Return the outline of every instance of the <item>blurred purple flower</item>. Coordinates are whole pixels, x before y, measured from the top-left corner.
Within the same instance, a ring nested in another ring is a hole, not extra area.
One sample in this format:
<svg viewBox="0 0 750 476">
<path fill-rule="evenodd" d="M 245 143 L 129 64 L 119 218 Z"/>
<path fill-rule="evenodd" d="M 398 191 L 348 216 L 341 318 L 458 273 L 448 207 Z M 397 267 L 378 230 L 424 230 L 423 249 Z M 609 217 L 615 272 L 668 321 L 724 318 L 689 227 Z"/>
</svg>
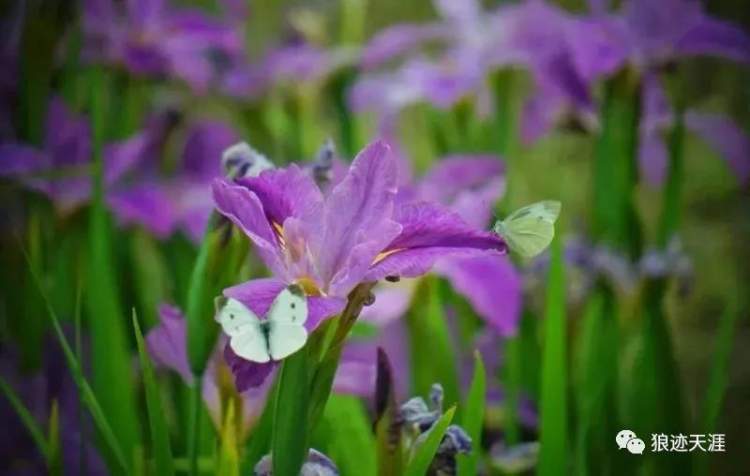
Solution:
<svg viewBox="0 0 750 476">
<path fill-rule="evenodd" d="M 386 29 L 375 37 L 362 53 L 362 66 L 367 72 L 351 91 L 350 102 L 355 110 L 373 110 L 387 117 L 410 103 L 426 101 L 440 108 L 448 108 L 464 97 L 475 95 L 480 106 L 490 103 L 485 79 L 488 73 L 501 67 L 522 66 L 531 72 L 536 86 L 544 97 L 555 97 L 555 102 L 545 102 L 545 113 L 552 114 L 570 104 L 577 109 L 590 107 L 589 93 L 574 67 L 566 41 L 567 31 L 573 19 L 563 11 L 540 0 L 529 0 L 517 5 L 505 5 L 484 13 L 479 3 L 473 0 L 460 2 L 436 0 L 435 6 L 441 17 L 440 21 L 424 25 L 399 25 Z M 405 56 L 400 67 L 382 72 L 373 71 L 378 67 L 395 60 Z M 420 47 L 430 43 L 436 43 L 442 46 L 437 57 Z M 533 129 L 540 120 L 534 119 L 526 128 Z"/>
<path fill-rule="evenodd" d="M 640 126 L 639 153 L 639 164 L 643 178 L 652 185 L 661 185 L 666 177 L 668 162 L 668 151 L 664 140 L 665 134 L 674 124 L 674 115 L 657 77 L 651 73 L 644 77 L 642 100 L 643 116 Z M 700 112 L 692 110 L 685 111 L 684 121 L 686 129 L 712 148 L 726 161 L 739 183 L 746 184 L 750 178 L 750 138 L 744 130 L 729 117 L 721 114 Z"/>
<path fill-rule="evenodd" d="M 577 28 L 571 29 L 570 36 L 576 64 L 583 77 L 588 81 L 610 74 L 629 63 L 643 70 L 649 70 L 680 58 L 699 55 L 719 57 L 742 63 L 750 63 L 750 37 L 739 26 L 711 17 L 704 12 L 699 0 L 664 0 L 656 2 L 648 0 L 628 0 L 618 14 L 602 14 L 600 9 L 594 9 L 597 14 L 578 23 Z"/>
<path fill-rule="evenodd" d="M 168 75 L 184 80 L 196 91 L 204 92 L 214 83 L 221 80 L 222 75 L 236 63 L 242 59 L 244 38 L 240 19 L 231 17 L 238 12 L 236 3 L 227 4 L 225 18 L 213 17 L 196 9 L 176 9 L 171 7 L 166 0 L 126 0 L 122 3 L 111 0 L 86 0 L 83 9 L 83 26 L 85 37 L 85 54 L 89 59 L 120 64 L 132 73 L 147 75 Z"/>
<path fill-rule="evenodd" d="M 8 143 L 0 144 L 0 175 L 18 180 L 25 185 L 50 197 L 61 211 L 66 212 L 70 211 L 86 201 L 90 195 L 91 181 L 88 167 L 91 159 L 91 131 L 87 120 L 71 112 L 60 98 L 54 97 L 48 105 L 43 143 L 40 149 L 21 143 Z"/>
<path fill-rule="evenodd" d="M 221 122 L 206 120 L 196 122 L 188 129 L 177 170 L 166 176 L 161 169 L 162 154 L 174 119 L 167 114 L 150 118 L 144 129 L 130 138 L 107 147 L 105 151 L 106 170 L 114 175 L 124 175 L 108 192 L 107 200 L 115 215 L 122 224 L 138 223 L 160 238 L 168 237 L 178 229 L 183 231 L 195 242 L 200 241 L 213 206 L 210 181 L 223 175 L 221 160 L 223 151 L 237 141 L 239 136 L 232 128 Z M 119 174 L 115 169 L 121 165 L 129 174 Z"/>
<path fill-rule="evenodd" d="M 438 259 L 453 256 L 485 256 L 489 258 L 506 253 L 506 246 L 500 236 L 474 228 L 457 214 L 435 203 L 397 200 L 397 166 L 388 146 L 381 142 L 375 142 L 367 147 L 357 156 L 343 179 L 323 193 L 309 173 L 292 164 L 284 169 L 268 170 L 253 178 L 242 178 L 233 183 L 220 180 L 214 182 L 214 198 L 218 211 L 234 222 L 254 242 L 258 253 L 275 277 L 253 280 L 225 290 L 224 295 L 241 301 L 258 315 L 264 315 L 272 300 L 284 286 L 295 282 L 306 291 L 310 308 L 306 326 L 310 332 L 324 319 L 342 311 L 347 294 L 359 283 L 378 280 L 388 276 L 416 277 L 427 272 Z"/>
</svg>

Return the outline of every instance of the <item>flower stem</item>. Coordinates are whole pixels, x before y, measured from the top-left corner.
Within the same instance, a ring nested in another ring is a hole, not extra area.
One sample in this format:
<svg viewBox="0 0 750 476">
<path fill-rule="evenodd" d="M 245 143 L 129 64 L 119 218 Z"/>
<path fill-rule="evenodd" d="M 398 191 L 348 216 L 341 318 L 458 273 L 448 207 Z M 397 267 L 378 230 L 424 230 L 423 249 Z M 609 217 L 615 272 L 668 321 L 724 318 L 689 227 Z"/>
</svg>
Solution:
<svg viewBox="0 0 750 476">
<path fill-rule="evenodd" d="M 198 475 L 198 467 L 199 447 L 201 424 L 201 390 L 200 379 L 196 377 L 191 388 L 190 408 L 189 429 L 188 451 L 189 457 L 189 474 L 194 476 Z"/>
<path fill-rule="evenodd" d="M 329 346 L 319 364 L 311 381 L 311 399 L 309 425 L 311 430 L 320 417 L 331 392 L 335 375 L 346 339 L 369 297 L 375 282 L 360 283 L 350 292 L 346 306 L 340 316 L 338 326 Z"/>
</svg>

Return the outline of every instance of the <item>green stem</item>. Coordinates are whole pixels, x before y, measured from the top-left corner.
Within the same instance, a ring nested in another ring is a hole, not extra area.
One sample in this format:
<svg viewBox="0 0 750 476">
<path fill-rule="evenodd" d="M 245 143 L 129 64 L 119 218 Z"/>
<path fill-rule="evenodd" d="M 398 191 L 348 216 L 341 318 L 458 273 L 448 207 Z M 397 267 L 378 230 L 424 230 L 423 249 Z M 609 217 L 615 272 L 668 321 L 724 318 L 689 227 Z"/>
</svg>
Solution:
<svg viewBox="0 0 750 476">
<path fill-rule="evenodd" d="M 313 429 L 321 416 L 326 403 L 331 393 L 334 378 L 346 339 L 361 311 L 365 303 L 369 300 L 371 291 L 375 284 L 375 282 L 359 284 L 349 295 L 346 307 L 340 316 L 338 326 L 329 346 L 317 368 L 311 382 L 311 397 L 309 428 Z"/>
<path fill-rule="evenodd" d="M 202 379 L 194 376 L 194 382 L 191 388 L 189 429 L 188 451 L 189 459 L 189 474 L 195 476 L 199 474 L 199 449 L 201 425 L 201 406 L 202 402 L 201 387 L 200 383 Z"/>
</svg>

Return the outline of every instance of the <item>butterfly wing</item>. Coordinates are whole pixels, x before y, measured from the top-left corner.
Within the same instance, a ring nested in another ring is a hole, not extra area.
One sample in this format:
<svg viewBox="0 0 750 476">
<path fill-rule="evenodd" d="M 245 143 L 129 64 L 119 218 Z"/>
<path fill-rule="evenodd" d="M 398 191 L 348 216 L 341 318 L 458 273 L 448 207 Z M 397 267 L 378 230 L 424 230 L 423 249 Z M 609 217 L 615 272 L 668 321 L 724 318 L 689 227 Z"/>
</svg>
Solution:
<svg viewBox="0 0 750 476">
<path fill-rule="evenodd" d="M 269 361 L 271 357 L 267 340 L 258 317 L 249 309 L 240 302 L 234 299 L 229 299 L 219 312 L 217 319 L 224 331 L 230 338 L 230 348 L 240 357 L 255 362 L 264 363 Z"/>
<path fill-rule="evenodd" d="M 268 312 L 267 318 L 270 322 L 295 324 L 300 326 L 304 324 L 308 316 L 308 307 L 306 298 L 302 289 L 295 285 L 290 285 L 279 293 L 271 305 Z"/>
<path fill-rule="evenodd" d="M 554 236 L 554 225 L 559 215 L 561 207 L 560 201 L 543 201 L 522 208 L 513 213 L 507 218 L 496 225 L 496 231 L 504 237 L 512 249 L 526 258 L 536 256 L 549 246 Z"/>
<path fill-rule="evenodd" d="M 270 327 L 268 343 L 270 356 L 275 360 L 281 360 L 296 352 L 305 345 L 308 335 L 306 330 L 303 325 L 294 323 L 278 322 L 271 322 Z"/>
<path fill-rule="evenodd" d="M 294 353 L 305 345 L 307 338 L 307 333 L 304 324 L 308 316 L 308 308 L 306 299 L 302 290 L 297 286 L 292 285 L 283 290 L 275 299 L 268 312 L 269 338 L 269 353 L 274 360 L 280 360 Z"/>
</svg>

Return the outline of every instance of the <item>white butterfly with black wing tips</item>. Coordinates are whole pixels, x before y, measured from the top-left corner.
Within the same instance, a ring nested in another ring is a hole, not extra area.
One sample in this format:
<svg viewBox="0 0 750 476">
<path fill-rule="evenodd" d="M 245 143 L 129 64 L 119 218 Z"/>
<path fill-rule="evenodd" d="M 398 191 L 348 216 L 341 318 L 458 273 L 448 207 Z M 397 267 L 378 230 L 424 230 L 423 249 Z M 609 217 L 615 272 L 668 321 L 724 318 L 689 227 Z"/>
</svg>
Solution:
<svg viewBox="0 0 750 476">
<path fill-rule="evenodd" d="M 303 291 L 298 286 L 290 285 L 279 293 L 271 305 L 265 319 L 261 320 L 257 315 L 238 300 L 230 298 L 218 313 L 217 320 L 230 339 L 229 344 L 236 355 L 250 361 L 261 363 L 281 360 L 297 351 L 305 345 L 308 335 L 304 325 L 308 315 L 308 306 Z"/>
</svg>

